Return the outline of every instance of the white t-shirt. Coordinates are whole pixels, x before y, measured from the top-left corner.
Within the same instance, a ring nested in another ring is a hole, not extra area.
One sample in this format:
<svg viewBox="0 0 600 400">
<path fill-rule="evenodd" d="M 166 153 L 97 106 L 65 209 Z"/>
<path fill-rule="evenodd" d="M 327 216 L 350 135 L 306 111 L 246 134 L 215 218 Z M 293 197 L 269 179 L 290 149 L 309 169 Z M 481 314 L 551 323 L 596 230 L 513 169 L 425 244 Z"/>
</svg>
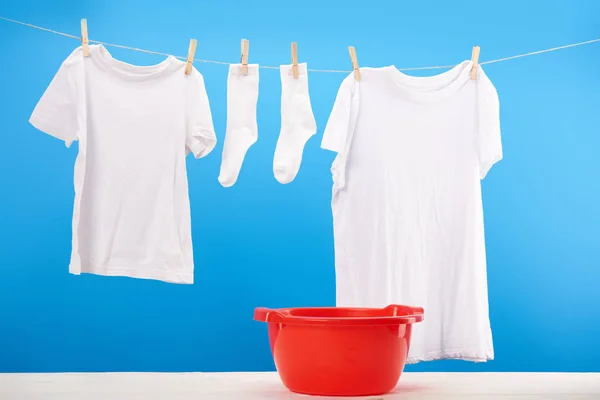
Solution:
<svg viewBox="0 0 600 400">
<path fill-rule="evenodd" d="M 185 63 L 172 56 L 154 66 L 135 66 L 114 59 L 102 45 L 91 45 L 89 57 L 84 57 L 81 48 L 76 49 L 63 63 L 37 105 L 30 119 L 31 124 L 42 131 L 66 142 L 67 147 L 75 140 L 79 140 L 79 151 L 75 164 L 74 177 L 75 195 L 72 230 L 72 251 L 69 271 L 74 274 L 86 273 L 154 279 L 177 283 L 193 283 L 193 260 L 190 213 L 185 157 L 189 151 L 197 157 L 204 157 L 214 148 L 216 141 L 209 104 L 202 75 L 194 68 L 189 76 L 184 73 Z"/>
<path fill-rule="evenodd" d="M 338 153 L 332 168 L 333 182 L 332 205 L 334 228 L 337 306 L 381 307 L 390 304 L 402 304 L 425 307 L 425 321 L 414 327 L 408 362 L 452 358 L 479 361 L 493 360 L 493 344 L 489 319 L 482 200 L 480 182 L 493 164 L 502 158 L 499 118 L 499 104 L 496 90 L 480 67 L 477 80 L 470 80 L 471 61 L 465 61 L 451 70 L 433 77 L 411 77 L 403 74 L 394 67 L 361 68 L 361 81 L 356 83 L 352 74 L 341 85 L 324 134 L 322 147 Z"/>
</svg>

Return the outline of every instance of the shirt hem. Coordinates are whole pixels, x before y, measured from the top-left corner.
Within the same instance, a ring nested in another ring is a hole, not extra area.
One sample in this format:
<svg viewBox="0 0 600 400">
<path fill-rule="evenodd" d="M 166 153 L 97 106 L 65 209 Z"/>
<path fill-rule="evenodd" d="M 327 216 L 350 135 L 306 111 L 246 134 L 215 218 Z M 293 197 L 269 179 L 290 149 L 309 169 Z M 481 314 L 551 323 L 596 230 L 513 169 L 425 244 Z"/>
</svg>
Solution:
<svg viewBox="0 0 600 400">
<path fill-rule="evenodd" d="M 150 268 L 146 267 L 136 268 L 129 268 L 105 266 L 88 266 L 77 267 L 73 266 L 70 267 L 70 274 L 79 275 L 83 273 L 106 276 L 115 276 L 128 277 L 142 279 L 157 280 L 171 283 L 186 284 L 193 284 L 193 268 L 187 267 L 191 272 L 176 272 L 159 268 Z"/>
<path fill-rule="evenodd" d="M 451 360 L 461 360 L 475 362 L 485 362 L 493 360 L 494 356 L 493 352 L 484 352 L 464 350 L 454 350 L 452 351 L 436 351 L 414 356 L 409 356 L 406 361 L 407 364 L 415 364 L 424 361 L 430 361 L 450 359 Z"/>
</svg>

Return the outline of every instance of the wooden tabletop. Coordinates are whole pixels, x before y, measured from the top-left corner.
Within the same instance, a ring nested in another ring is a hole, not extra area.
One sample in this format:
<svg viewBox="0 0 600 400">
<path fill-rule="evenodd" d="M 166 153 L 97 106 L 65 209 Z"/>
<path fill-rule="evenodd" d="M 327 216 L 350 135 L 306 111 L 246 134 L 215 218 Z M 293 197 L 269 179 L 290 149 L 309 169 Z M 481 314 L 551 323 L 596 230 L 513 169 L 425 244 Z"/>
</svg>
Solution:
<svg viewBox="0 0 600 400">
<path fill-rule="evenodd" d="M 0 374 L 0 400 L 94 400 L 133 400 L 137 399 L 152 400 L 164 399 L 173 400 L 200 400 L 204 399 L 227 400 L 311 399 L 316 398 L 291 393 L 282 385 L 276 373 L 71 373 L 49 374 Z M 394 393 L 381 396 L 371 396 L 366 399 L 455 400 L 461 399 L 472 400 L 498 400 L 502 399 L 525 400 L 557 399 L 582 400 L 600 400 L 600 373 L 404 373 Z"/>
</svg>

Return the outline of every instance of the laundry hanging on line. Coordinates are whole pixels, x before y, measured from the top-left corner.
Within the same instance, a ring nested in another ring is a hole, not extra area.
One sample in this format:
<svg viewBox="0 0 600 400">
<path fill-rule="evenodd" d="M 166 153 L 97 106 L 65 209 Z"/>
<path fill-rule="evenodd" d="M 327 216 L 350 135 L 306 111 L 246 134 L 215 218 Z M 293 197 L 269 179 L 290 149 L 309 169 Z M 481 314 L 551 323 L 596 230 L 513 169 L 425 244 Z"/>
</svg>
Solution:
<svg viewBox="0 0 600 400">
<path fill-rule="evenodd" d="M 432 316 L 415 335 L 408 362 L 447 358 L 483 361 L 494 358 L 487 308 L 483 222 L 479 181 L 502 155 L 500 140 L 497 93 L 479 66 L 474 52 L 475 62 L 468 60 L 446 73 L 426 78 L 408 77 L 392 66 L 352 72 L 342 83 L 324 134 L 322 147 L 337 153 L 332 169 L 337 305 L 363 307 L 391 303 L 424 304 Z M 75 191 L 70 272 L 160 280 L 176 283 L 194 283 L 194 266 L 185 156 L 190 152 L 199 159 L 209 154 L 217 142 L 203 76 L 188 62 L 169 57 L 157 65 L 141 67 L 115 60 L 102 44 L 79 47 L 66 59 L 35 108 L 30 121 L 37 128 L 70 144 L 76 139 L 81 142 L 74 174 Z M 236 182 L 247 149 L 256 141 L 256 101 L 258 94 L 258 65 L 231 65 L 228 86 L 228 125 L 219 180 L 226 187 Z M 281 67 L 282 89 L 292 89 L 293 97 L 282 97 L 282 128 L 278 145 L 289 149 L 274 157 L 274 166 L 290 155 L 290 145 L 300 151 L 316 130 L 308 95 L 305 64 L 301 64 L 295 79 L 292 65 Z M 470 283 L 461 290 L 442 290 L 438 287 L 440 275 Z M 443 307 L 458 301 L 475 307 L 463 320 L 455 316 L 457 307 Z M 466 249 L 473 249 L 451 269 L 446 266 Z M 455 208 L 459 203 L 465 206 L 460 220 L 468 224 L 457 224 Z M 446 318 L 458 321 L 453 327 L 439 325 Z M 442 109 L 437 102 L 447 98 L 454 99 Z M 297 163 L 283 180 L 295 176 Z M 434 212 L 422 208 L 432 200 Z M 406 149 L 399 158 L 396 149 Z M 450 236 L 455 244 L 443 242 Z"/>
<path fill-rule="evenodd" d="M 529 52 L 480 62 L 480 65 L 492 64 L 556 51 L 600 42 L 600 38 L 583 41 Z M 69 38 L 78 40 L 82 40 L 83 36 L 79 36 L 66 33 L 9 18 L 0 16 L 0 19 L 5 21 Z M 113 47 L 151 54 L 165 56 L 172 56 L 187 61 L 187 57 L 173 55 L 169 53 L 160 52 L 149 50 L 118 44 L 114 44 L 96 40 L 88 40 L 89 43 L 101 44 L 109 47 Z M 419 67 L 398 68 L 401 71 L 431 70 L 434 69 L 448 69 L 457 65 L 455 63 L 450 65 L 442 65 Z M 345 73 L 352 72 L 351 70 L 333 69 L 308 69 L 308 72 L 333 73 Z M 213 60 L 201 59 L 193 58 L 192 62 L 209 63 L 223 65 L 230 65 L 234 63 Z M 273 66 L 260 65 L 259 68 L 275 70 L 279 70 L 279 67 Z M 85 23 L 87 32 L 87 20 Z"/>
<path fill-rule="evenodd" d="M 349 47 L 352 71 L 340 88 L 321 146 L 338 153 L 332 169 L 334 190 L 332 204 L 335 228 L 337 305 L 374 306 L 390 303 L 412 303 L 425 305 L 431 318 L 416 331 L 408 362 L 448 358 L 486 362 L 494 357 L 487 303 L 487 285 L 480 182 L 492 165 L 502 157 L 497 94 L 478 63 L 479 48 L 474 46 L 471 58 L 446 73 L 427 78 L 414 78 L 403 75 L 394 67 L 360 68 L 354 47 Z M 63 64 L 32 114 L 31 124 L 69 145 L 74 139 L 82 141 L 75 169 L 75 198 L 70 272 L 134 277 L 192 284 L 194 273 L 185 155 L 190 152 L 199 158 L 208 155 L 217 144 L 202 75 L 193 66 L 196 43 L 193 39 L 184 62 L 173 56 L 154 66 L 138 67 L 115 60 L 102 45 L 89 45 L 86 22 L 82 24 L 82 44 Z M 219 182 L 230 187 L 237 179 L 246 151 L 257 140 L 256 115 L 259 64 L 248 64 L 248 41 L 242 41 L 242 62 L 230 65 L 228 88 L 228 123 Z M 282 82 L 282 129 L 274 157 L 274 174 L 281 183 L 290 182 L 298 171 L 302 148 L 316 129 L 308 96 L 307 67 L 293 59 L 292 65 L 280 67 Z M 453 95 L 453 102 L 429 110 L 427 104 Z M 136 82 L 137 91 L 129 91 L 122 80 Z M 286 98 L 286 85 L 302 98 Z M 285 117 L 285 106 L 300 113 Z M 402 158 L 390 149 L 407 149 Z M 457 304 L 471 308 L 466 316 Z M 420 87 L 429 81 L 434 87 Z M 432 148 L 431 143 L 447 144 Z M 153 87 L 144 88 L 151 79 Z"/>
<path fill-rule="evenodd" d="M 103 45 L 87 45 L 83 43 L 65 60 L 38 102 L 30 118 L 31 124 L 40 130 L 65 142 L 68 148 L 76 139 L 80 144 L 74 175 L 75 191 L 70 272 L 154 279 L 177 283 L 193 283 L 193 255 L 191 239 L 191 223 L 185 157 L 190 152 L 197 158 L 206 157 L 214 148 L 217 141 L 203 76 L 190 63 L 171 56 L 153 66 L 136 66 L 115 59 Z M 298 172 L 305 143 L 317 130 L 309 99 L 306 64 L 300 64 L 297 69 L 293 65 L 281 66 L 282 94 L 282 128 L 273 158 L 273 173 L 282 184 L 291 182 Z M 258 65 L 231 65 L 228 86 L 228 105 L 227 128 L 219 182 L 227 188 L 236 182 L 247 150 L 257 140 L 256 105 L 258 94 Z"/>
</svg>

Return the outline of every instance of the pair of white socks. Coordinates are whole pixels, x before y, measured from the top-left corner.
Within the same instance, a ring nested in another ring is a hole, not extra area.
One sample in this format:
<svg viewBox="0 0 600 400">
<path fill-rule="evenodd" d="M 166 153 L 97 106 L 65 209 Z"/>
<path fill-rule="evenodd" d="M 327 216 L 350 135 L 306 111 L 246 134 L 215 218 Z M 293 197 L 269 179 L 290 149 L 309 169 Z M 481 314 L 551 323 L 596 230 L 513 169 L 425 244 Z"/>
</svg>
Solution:
<svg viewBox="0 0 600 400">
<path fill-rule="evenodd" d="M 275 152 L 273 167 L 275 178 L 281 183 L 290 183 L 298 173 L 302 159 L 303 148 L 308 139 L 316 133 L 316 122 L 313 115 L 309 97 L 308 86 L 307 65 L 298 63 L 298 78 L 294 78 L 292 72 L 292 65 L 284 65 L 280 67 L 282 87 L 281 112 L 281 129 Z M 247 151 L 258 139 L 256 112 L 258 93 L 259 71 L 257 63 L 248 65 L 248 75 L 241 74 L 241 64 L 230 65 L 228 80 L 227 105 L 227 125 L 220 174 L 218 179 L 222 186 L 227 187 L 231 186 L 236 182 Z"/>
</svg>

